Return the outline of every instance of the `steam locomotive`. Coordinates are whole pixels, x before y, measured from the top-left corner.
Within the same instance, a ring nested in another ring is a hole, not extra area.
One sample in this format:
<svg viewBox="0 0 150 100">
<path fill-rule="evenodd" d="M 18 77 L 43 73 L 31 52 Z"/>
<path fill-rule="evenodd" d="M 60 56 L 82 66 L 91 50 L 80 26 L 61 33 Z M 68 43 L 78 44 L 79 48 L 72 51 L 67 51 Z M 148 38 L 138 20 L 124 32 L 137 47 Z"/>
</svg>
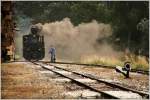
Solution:
<svg viewBox="0 0 150 100">
<path fill-rule="evenodd" d="M 35 61 L 42 60 L 44 58 L 45 54 L 44 38 L 44 36 L 38 34 L 39 32 L 39 30 L 37 26 L 32 26 L 31 29 L 31 33 L 28 35 L 24 35 L 23 38 L 23 57 L 27 60 L 32 61 L 30 60 Z"/>
</svg>

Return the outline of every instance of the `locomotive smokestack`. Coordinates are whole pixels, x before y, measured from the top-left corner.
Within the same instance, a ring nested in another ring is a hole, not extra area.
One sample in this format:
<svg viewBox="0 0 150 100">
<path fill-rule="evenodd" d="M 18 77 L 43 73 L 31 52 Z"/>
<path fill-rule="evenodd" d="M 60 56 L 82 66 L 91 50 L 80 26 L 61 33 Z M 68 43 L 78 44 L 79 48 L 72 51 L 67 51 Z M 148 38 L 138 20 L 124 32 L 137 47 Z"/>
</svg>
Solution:
<svg viewBox="0 0 150 100">
<path fill-rule="evenodd" d="M 36 24 L 31 26 L 31 31 L 33 34 L 37 34 L 40 35 L 40 33 L 42 30 L 42 25 L 40 24 Z"/>
</svg>

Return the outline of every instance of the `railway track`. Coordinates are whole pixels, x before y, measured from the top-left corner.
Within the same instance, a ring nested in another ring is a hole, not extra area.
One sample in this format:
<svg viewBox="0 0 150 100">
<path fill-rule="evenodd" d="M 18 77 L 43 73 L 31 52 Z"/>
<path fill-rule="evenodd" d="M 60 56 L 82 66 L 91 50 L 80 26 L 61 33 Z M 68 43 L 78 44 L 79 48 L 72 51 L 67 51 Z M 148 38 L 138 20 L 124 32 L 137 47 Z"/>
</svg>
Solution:
<svg viewBox="0 0 150 100">
<path fill-rule="evenodd" d="M 94 66 L 106 68 L 114 69 L 114 66 L 107 65 L 93 64 L 85 64 L 79 63 L 75 63 L 61 62 L 55 62 L 58 64 L 65 64 L 78 65 L 90 66 Z M 143 70 L 131 69 L 131 73 L 132 72 L 143 74 L 149 75 L 149 71 Z"/>
<path fill-rule="evenodd" d="M 64 64 L 77 65 L 91 66 L 95 67 L 93 66 L 103 68 L 114 69 L 114 66 L 105 65 L 95 64 L 87 64 L 77 63 L 63 62 L 54 62 L 57 64 Z M 131 72 L 142 74 L 147 75 L 149 75 L 149 71 L 143 70 L 131 69 Z M 6 63 L 13 62 L 28 62 L 26 61 L 10 61 Z M 50 61 L 37 61 L 39 62 L 46 63 L 50 63 Z"/>
<path fill-rule="evenodd" d="M 109 92 L 110 91 L 117 92 L 122 91 L 123 93 L 127 93 L 128 95 L 134 93 L 132 94 L 137 94 L 142 98 L 147 99 L 149 98 L 149 94 L 144 92 L 139 91 L 129 88 L 122 86 L 117 84 L 111 83 L 110 82 L 99 79 L 99 78 L 92 75 L 83 73 L 70 70 L 63 68 L 59 66 L 54 66 L 56 65 L 49 64 L 46 62 L 31 62 L 36 65 L 40 65 L 42 68 L 50 71 L 56 73 L 56 74 L 66 78 L 70 80 L 74 83 L 76 83 L 76 84 L 81 86 L 87 89 L 91 89 L 89 90 L 100 93 L 103 98 L 108 98 L 117 99 L 126 98 L 121 95 L 116 95 Z M 86 83 L 82 81 L 81 81 L 77 79 L 89 79 L 95 81 L 94 83 Z M 66 75 L 60 72 L 60 71 L 64 71 L 72 73 L 70 75 Z M 133 98 L 131 97 L 126 97 L 129 98 Z"/>
</svg>

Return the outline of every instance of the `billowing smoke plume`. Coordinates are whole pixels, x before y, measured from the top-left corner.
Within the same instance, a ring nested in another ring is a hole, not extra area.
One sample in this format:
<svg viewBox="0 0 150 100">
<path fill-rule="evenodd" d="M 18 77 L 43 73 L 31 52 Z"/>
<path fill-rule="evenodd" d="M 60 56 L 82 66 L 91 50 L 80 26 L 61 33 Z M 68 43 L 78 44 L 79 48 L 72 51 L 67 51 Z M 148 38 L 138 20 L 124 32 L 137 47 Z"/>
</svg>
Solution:
<svg viewBox="0 0 150 100">
<path fill-rule="evenodd" d="M 42 27 L 42 30 L 40 34 L 42 34 L 44 35 L 45 43 L 45 60 L 48 59 L 50 59 L 50 55 L 48 53 L 49 48 L 53 45 L 56 49 L 56 55 L 57 59 L 61 60 L 74 61 L 79 61 L 82 56 L 91 55 L 99 55 L 103 56 L 103 55 L 107 56 L 111 56 L 112 53 L 114 55 L 115 53 L 110 45 L 107 44 L 107 42 L 103 43 L 105 44 L 100 44 L 96 41 L 99 39 L 112 35 L 112 30 L 110 25 L 108 24 L 98 23 L 97 21 L 93 20 L 92 22 L 86 23 L 82 23 L 77 26 L 74 26 L 71 22 L 69 18 L 65 18 L 61 21 L 59 21 L 48 23 L 43 24 L 43 25 L 39 23 L 39 24 L 36 25 Z"/>
<path fill-rule="evenodd" d="M 22 39 L 24 34 L 25 35 L 26 35 L 30 33 L 31 22 L 31 18 L 25 17 L 25 18 L 18 16 L 17 15 L 18 19 L 17 26 L 18 31 L 15 32 L 14 43 L 15 41 L 15 58 L 18 59 L 22 58 L 23 54 L 23 39 Z"/>
</svg>

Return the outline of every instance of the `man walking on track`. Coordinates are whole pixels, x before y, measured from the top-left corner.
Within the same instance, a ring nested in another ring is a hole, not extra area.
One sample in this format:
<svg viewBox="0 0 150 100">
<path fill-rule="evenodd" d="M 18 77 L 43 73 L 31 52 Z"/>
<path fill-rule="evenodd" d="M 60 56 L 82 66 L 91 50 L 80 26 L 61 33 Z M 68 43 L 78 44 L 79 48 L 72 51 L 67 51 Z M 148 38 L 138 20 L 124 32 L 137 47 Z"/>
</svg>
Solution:
<svg viewBox="0 0 150 100">
<path fill-rule="evenodd" d="M 56 55 L 55 56 L 56 51 L 54 47 L 52 45 L 49 51 L 49 52 L 51 56 L 51 62 L 54 63 L 56 59 L 55 57 Z"/>
</svg>

